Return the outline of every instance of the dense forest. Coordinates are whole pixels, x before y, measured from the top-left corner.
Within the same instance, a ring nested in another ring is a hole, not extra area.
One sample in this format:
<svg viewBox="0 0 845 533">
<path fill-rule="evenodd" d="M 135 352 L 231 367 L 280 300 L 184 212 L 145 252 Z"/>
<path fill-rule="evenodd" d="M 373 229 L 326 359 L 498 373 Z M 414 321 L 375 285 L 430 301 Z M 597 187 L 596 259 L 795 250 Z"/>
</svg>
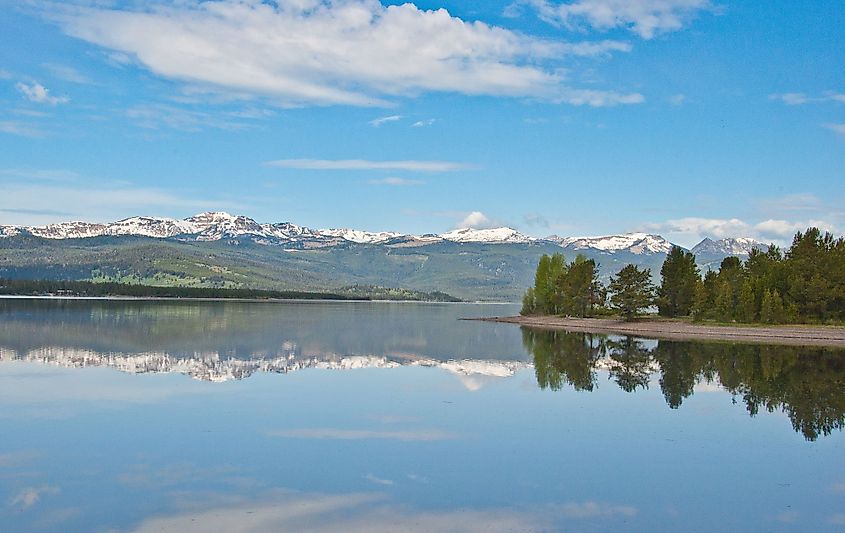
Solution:
<svg viewBox="0 0 845 533">
<path fill-rule="evenodd" d="M 0 295 L 102 297 L 113 297 L 188 298 L 237 299 L 301 299 L 324 300 L 392 300 L 415 301 L 455 302 L 460 300 L 442 292 L 429 293 L 425 292 L 374 286 L 357 285 L 343 288 L 331 293 L 299 291 L 288 291 L 241 288 L 189 287 L 154 286 L 149 285 L 107 282 L 48 280 L 13 280 L 0 278 Z"/>
<path fill-rule="evenodd" d="M 566 263 L 562 255 L 543 256 L 536 269 L 534 286 L 527 290 L 523 299 L 522 315 L 550 314 L 584 317 L 615 313 L 630 319 L 656 307 L 660 316 L 729 322 L 778 324 L 783 323 L 841 323 L 845 318 L 845 239 L 811 228 L 796 234 L 790 247 L 785 252 L 773 245 L 766 251 L 753 250 L 744 262 L 736 257 L 725 257 L 718 270 L 699 271 L 694 254 L 675 245 L 668 253 L 660 271 L 661 282 L 658 287 L 651 283 L 651 271 L 627 264 L 605 287 L 598 281 L 596 263 L 579 256 L 573 263 Z"/>
</svg>

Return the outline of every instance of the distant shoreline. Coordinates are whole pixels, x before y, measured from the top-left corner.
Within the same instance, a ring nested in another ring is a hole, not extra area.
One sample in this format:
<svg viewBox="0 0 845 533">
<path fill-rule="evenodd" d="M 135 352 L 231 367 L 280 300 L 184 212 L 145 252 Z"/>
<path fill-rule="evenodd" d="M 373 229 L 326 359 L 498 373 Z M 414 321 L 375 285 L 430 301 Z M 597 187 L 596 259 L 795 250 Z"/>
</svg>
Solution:
<svg viewBox="0 0 845 533">
<path fill-rule="evenodd" d="M 512 302 L 462 301 L 453 302 L 449 301 L 423 300 L 360 299 L 350 298 L 333 299 L 329 298 L 262 298 L 206 297 L 140 296 L 117 295 L 105 296 L 50 295 L 22 295 L 0 294 L 0 300 L 22 299 L 33 300 L 66 300 L 121 301 L 169 301 L 192 302 L 212 302 L 277 303 L 383 303 L 410 304 L 448 304 L 471 305 L 518 305 Z"/>
<path fill-rule="evenodd" d="M 647 318 L 633 321 L 609 318 L 569 318 L 553 316 L 507 316 L 469 319 L 491 322 L 516 324 L 534 329 L 552 329 L 576 332 L 620 334 L 670 340 L 701 340 L 728 341 L 788 345 L 845 347 L 845 327 L 833 326 L 795 325 L 773 326 L 731 326 L 699 324 L 669 320 Z"/>
</svg>

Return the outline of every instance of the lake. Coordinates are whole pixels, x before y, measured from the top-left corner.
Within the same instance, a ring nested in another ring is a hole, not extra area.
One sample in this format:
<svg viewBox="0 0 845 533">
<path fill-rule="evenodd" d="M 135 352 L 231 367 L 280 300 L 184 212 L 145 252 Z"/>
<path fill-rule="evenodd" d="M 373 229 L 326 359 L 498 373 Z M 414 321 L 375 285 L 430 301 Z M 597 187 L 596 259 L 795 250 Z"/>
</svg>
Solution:
<svg viewBox="0 0 845 533">
<path fill-rule="evenodd" d="M 463 317 L 516 314 L 514 305 L 341 302 L 238 302 L 0 299 L 0 531 L 479 531 L 815 531 L 845 529 L 845 350 L 665 341 L 610 336 L 524 330 L 515 325 L 457 320 Z"/>
</svg>

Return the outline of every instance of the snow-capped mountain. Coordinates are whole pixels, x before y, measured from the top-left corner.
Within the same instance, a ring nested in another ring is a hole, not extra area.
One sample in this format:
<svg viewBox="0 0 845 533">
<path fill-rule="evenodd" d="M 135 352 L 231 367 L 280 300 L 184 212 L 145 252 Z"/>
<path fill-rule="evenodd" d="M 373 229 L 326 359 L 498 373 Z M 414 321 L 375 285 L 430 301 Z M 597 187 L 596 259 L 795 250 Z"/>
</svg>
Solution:
<svg viewBox="0 0 845 533">
<path fill-rule="evenodd" d="M 333 229 L 313 229 L 288 222 L 262 223 L 245 216 L 213 211 L 198 214 L 183 220 L 160 217 L 138 216 L 107 224 L 76 221 L 34 227 L 18 226 L 0 226 L 0 238 L 26 234 L 48 239 L 79 239 L 103 236 L 137 236 L 188 241 L 213 241 L 247 239 L 259 244 L 301 248 L 336 246 L 346 243 L 379 245 L 383 244 L 417 246 L 441 242 L 501 244 L 553 243 L 568 250 L 581 250 L 607 254 L 622 252 L 645 256 L 666 254 L 673 244 L 659 235 L 644 233 L 632 233 L 595 237 L 561 237 L 553 236 L 542 239 L 529 236 L 507 227 L 486 229 L 460 228 L 440 234 L 409 235 L 391 231 L 374 232 L 347 228 Z M 710 257 L 733 255 L 747 256 L 752 248 L 766 249 L 766 245 L 748 237 L 717 240 L 705 239 L 691 250 L 698 255 Z"/>
<path fill-rule="evenodd" d="M 592 249 L 610 253 L 624 251 L 639 255 L 664 254 L 668 252 L 673 245 L 666 239 L 658 235 L 643 233 L 628 233 L 620 235 L 593 237 L 569 237 L 565 238 L 555 237 L 548 238 L 563 247 L 576 250 Z"/>
<path fill-rule="evenodd" d="M 404 236 L 400 233 L 396 232 L 371 232 L 345 228 L 341 229 L 332 229 L 319 231 L 321 235 L 340 238 L 344 240 L 361 244 L 376 244 L 385 242 L 395 238 Z"/>
<path fill-rule="evenodd" d="M 244 379 L 258 372 L 284 374 L 308 368 L 316 368 L 326 370 L 352 370 L 374 368 L 395 368 L 403 366 L 414 366 L 440 368 L 458 376 L 467 389 L 474 391 L 493 380 L 512 377 L 520 370 L 532 367 L 529 363 L 517 361 L 455 360 L 415 359 L 411 360 L 375 355 L 342 355 L 330 353 L 303 355 L 294 342 L 285 342 L 279 353 L 269 357 L 241 359 L 224 356 L 216 352 L 199 352 L 188 355 L 178 355 L 162 352 L 129 353 L 101 352 L 88 349 L 59 346 L 46 346 L 24 351 L 0 347 L 0 361 L 26 361 L 72 368 L 95 367 L 108 367 L 131 374 L 172 373 L 183 374 L 200 381 L 221 382 Z"/>
<path fill-rule="evenodd" d="M 528 243 L 537 240 L 537 239 L 525 235 L 511 228 L 503 227 L 498 228 L 486 229 L 461 228 L 439 235 L 442 239 L 455 242 L 473 242 L 496 243 Z"/>
<path fill-rule="evenodd" d="M 749 238 L 728 238 L 717 240 L 706 238 L 693 247 L 691 251 L 697 256 L 707 257 L 712 256 L 748 256 L 753 249 L 766 250 L 768 245 L 759 241 Z"/>
</svg>

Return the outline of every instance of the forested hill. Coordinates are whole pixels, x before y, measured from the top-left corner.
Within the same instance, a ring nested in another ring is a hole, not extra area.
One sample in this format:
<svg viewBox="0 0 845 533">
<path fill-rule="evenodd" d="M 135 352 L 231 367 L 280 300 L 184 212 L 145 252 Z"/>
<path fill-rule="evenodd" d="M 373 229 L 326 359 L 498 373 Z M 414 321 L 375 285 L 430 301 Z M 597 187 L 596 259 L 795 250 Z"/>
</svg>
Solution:
<svg viewBox="0 0 845 533">
<path fill-rule="evenodd" d="M 320 300 L 386 300 L 456 302 L 460 300 L 444 293 L 428 293 L 417 291 L 370 286 L 362 286 L 348 287 L 332 293 L 324 292 L 288 291 L 235 288 L 156 286 L 109 282 L 71 281 L 59 280 L 18 280 L 0 279 L 0 295 L 37 296 L 112 297 L 185 298 L 234 299 L 297 299 Z"/>
</svg>

